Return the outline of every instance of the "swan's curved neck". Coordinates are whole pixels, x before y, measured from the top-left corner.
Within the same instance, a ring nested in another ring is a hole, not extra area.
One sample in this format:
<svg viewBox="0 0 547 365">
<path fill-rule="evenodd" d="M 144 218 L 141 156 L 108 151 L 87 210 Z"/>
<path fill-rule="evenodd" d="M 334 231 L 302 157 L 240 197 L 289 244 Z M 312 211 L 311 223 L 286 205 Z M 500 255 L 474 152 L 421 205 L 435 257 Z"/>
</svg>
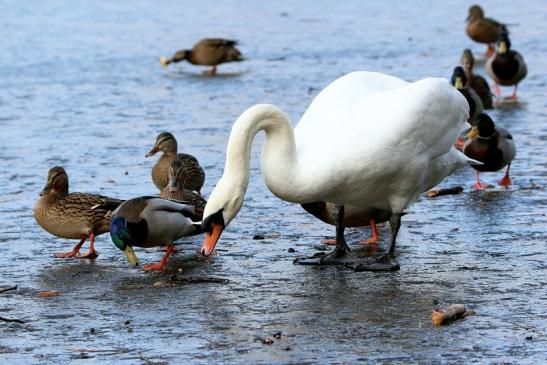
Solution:
<svg viewBox="0 0 547 365">
<path fill-rule="evenodd" d="M 252 143 L 255 136 L 260 131 L 265 131 L 265 139 L 261 159 L 261 167 L 265 183 L 273 194 L 287 201 L 299 202 L 299 194 L 298 190 L 299 186 L 296 181 L 298 176 L 296 149 L 293 128 L 286 114 L 274 105 L 260 104 L 247 109 L 234 123 L 228 143 L 225 169 L 222 179 L 229 179 L 234 186 L 242 189 L 241 193 L 245 193 L 248 185 Z"/>
</svg>

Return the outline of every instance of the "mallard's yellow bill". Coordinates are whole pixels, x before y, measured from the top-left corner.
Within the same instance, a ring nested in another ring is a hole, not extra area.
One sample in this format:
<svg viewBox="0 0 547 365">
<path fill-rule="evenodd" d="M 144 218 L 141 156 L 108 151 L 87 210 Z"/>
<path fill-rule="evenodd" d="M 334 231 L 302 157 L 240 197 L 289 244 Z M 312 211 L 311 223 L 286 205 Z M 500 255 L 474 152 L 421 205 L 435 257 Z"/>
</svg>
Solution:
<svg viewBox="0 0 547 365">
<path fill-rule="evenodd" d="M 124 251 L 124 252 L 127 257 L 128 261 L 134 266 L 138 266 L 139 262 L 138 259 L 135 254 L 132 247 L 128 245 Z"/>
<path fill-rule="evenodd" d="M 498 46 L 498 53 L 503 54 L 507 52 L 507 46 L 506 42 L 500 42 Z"/>
<path fill-rule="evenodd" d="M 469 133 L 468 133 L 466 137 L 470 139 L 472 139 L 478 136 L 479 135 L 479 131 L 477 127 L 475 126 L 474 125 Z"/>
</svg>

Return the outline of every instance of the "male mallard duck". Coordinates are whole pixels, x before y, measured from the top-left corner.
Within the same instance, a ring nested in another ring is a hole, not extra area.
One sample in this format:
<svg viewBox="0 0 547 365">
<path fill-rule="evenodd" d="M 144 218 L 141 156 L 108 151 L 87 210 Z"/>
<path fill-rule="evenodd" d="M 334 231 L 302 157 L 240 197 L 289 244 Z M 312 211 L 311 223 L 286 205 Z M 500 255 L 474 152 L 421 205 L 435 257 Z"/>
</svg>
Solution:
<svg viewBox="0 0 547 365">
<path fill-rule="evenodd" d="M 160 151 L 164 153 L 152 169 L 152 179 L 154 183 L 161 192 L 169 183 L 169 175 L 170 163 L 175 159 L 180 160 L 184 167 L 186 177 L 185 182 L 183 187 L 188 189 L 197 191 L 199 193 L 204 183 L 205 178 L 205 174 L 198 161 L 194 156 L 182 153 L 177 153 L 178 146 L 175 138 L 171 133 L 163 132 L 157 136 L 154 147 L 147 153 L 145 157 L 149 157 L 154 155 Z"/>
<path fill-rule="evenodd" d="M 477 93 L 481 100 L 483 105 L 484 109 L 492 109 L 493 105 L 492 94 L 489 86 L 486 80 L 482 76 L 474 74 L 473 71 L 474 62 L 475 62 L 473 55 L 470 49 L 465 49 L 462 54 L 460 62 L 465 72 L 467 78 L 467 82 L 466 86 L 471 88 Z"/>
<path fill-rule="evenodd" d="M 463 151 L 466 156 L 484 163 L 481 165 L 474 165 L 473 168 L 476 169 L 476 175 L 477 181 L 475 185 L 476 189 L 482 189 L 489 186 L 480 182 L 480 171 L 497 171 L 507 166 L 506 174 L 499 182 L 499 184 L 506 187 L 511 184 L 511 180 L 509 176 L 509 171 L 510 165 L 516 154 L 516 148 L 511 134 L 505 129 L 500 127 L 496 127 L 491 118 L 485 114 L 480 114 L 477 119 L 477 123 L 472 129 L 469 134 L 469 138 L 464 147 Z"/>
<path fill-rule="evenodd" d="M 134 266 L 138 266 L 138 260 L 133 250 L 133 246 L 144 247 L 167 246 L 166 253 L 159 263 L 146 265 L 142 268 L 147 271 L 152 270 L 162 270 L 166 265 L 168 259 L 175 250 L 173 242 L 180 238 L 201 233 L 201 221 L 202 215 L 198 213 L 196 207 L 186 202 L 177 202 L 161 198 L 144 196 L 126 201 L 115 210 L 112 216 L 112 222 L 110 226 L 110 235 L 115 245 L 126 254 L 129 262 Z"/>
<path fill-rule="evenodd" d="M 81 240 L 70 252 L 54 254 L 57 257 L 97 258 L 98 254 L 94 249 L 94 237 L 109 231 L 111 212 L 124 201 L 103 196 L 76 192 L 68 193 L 68 177 L 64 169 L 58 165 L 49 170 L 46 185 L 40 194 L 41 198 L 36 203 L 34 209 L 34 216 L 38 224 L 49 233 L 62 238 Z M 88 237 L 90 241 L 89 250 L 85 255 L 78 255 L 80 249 Z"/>
<path fill-rule="evenodd" d="M 505 99 L 516 100 L 517 98 L 517 89 L 518 83 L 527 75 L 527 68 L 523 58 L 518 52 L 510 49 L 511 45 L 507 32 L 500 32 L 495 55 L 489 59 L 486 64 L 486 71 L 494 81 L 494 87 L 497 97 L 501 95 L 499 85 L 508 86 L 514 85 L 513 94 Z"/>
<path fill-rule="evenodd" d="M 296 260 L 297 264 L 324 265 L 357 265 L 360 270 L 393 270 L 399 267 L 394 261 L 395 244 L 404 209 L 424 192 L 436 185 L 455 170 L 470 163 L 476 163 L 455 149 L 453 143 L 469 115 L 469 107 L 464 97 L 444 79 L 430 78 L 410 83 L 389 75 L 370 72 L 353 72 L 336 80 L 318 94 L 294 129 L 286 114 L 274 105 L 261 104 L 250 107 L 239 116 L 232 128 L 228 143 L 224 172 L 210 196 L 204 211 L 202 228 L 205 233 L 201 254 L 208 256 L 212 253 L 223 231 L 237 214 L 242 206 L 249 179 L 252 141 L 258 132 L 265 131 L 265 137 L 261 159 L 261 168 L 265 183 L 272 193 L 283 200 L 299 204 L 320 201 L 335 202 L 337 248 L 326 256 Z M 351 254 L 344 238 L 344 205 L 357 206 L 364 210 L 379 209 L 393 212 L 390 219 L 391 239 L 387 252 L 379 258 L 364 258 L 365 262 Z"/>
<path fill-rule="evenodd" d="M 378 209 L 363 210 L 356 206 L 346 205 L 343 221 L 344 227 L 362 227 L 370 225 L 372 234 L 370 239 L 361 241 L 362 244 L 376 244 L 379 238 L 378 234 L 377 223 L 387 222 L 391 216 L 391 212 L 386 210 Z M 301 204 L 302 208 L 317 218 L 326 223 L 332 225 L 336 225 L 336 204 L 328 202 L 320 201 L 319 202 L 305 203 Z M 336 244 L 336 240 L 326 239 L 321 242 L 325 244 Z"/>
<path fill-rule="evenodd" d="M 484 110 L 483 105 L 481 100 L 477 93 L 471 88 L 466 85 L 468 80 L 466 75 L 462 67 L 458 66 L 454 68 L 453 73 L 451 77 L 451 82 L 454 87 L 465 97 L 469 105 L 470 109 L 469 123 L 473 125 L 475 121 L 477 116 Z"/>
<path fill-rule="evenodd" d="M 469 8 L 468 12 L 466 32 L 470 38 L 477 42 L 487 44 L 487 56 L 491 56 L 494 52 L 494 45 L 501 31 L 507 27 L 504 24 L 492 19 L 484 17 L 484 13 L 482 9 L 479 5 L 474 5 Z"/>
<path fill-rule="evenodd" d="M 161 191 L 160 196 L 161 198 L 187 202 L 194 206 L 201 216 L 206 203 L 205 199 L 197 192 L 184 188 L 187 177 L 185 167 L 181 160 L 173 160 L 171 163 L 169 173 L 169 184 Z"/>
<path fill-rule="evenodd" d="M 212 66 L 210 72 L 212 76 L 216 74 L 217 65 L 224 63 L 245 60 L 237 48 L 236 49 L 237 41 L 219 38 L 209 38 L 207 39 L 203 39 L 196 43 L 191 50 L 179 50 L 169 59 L 163 56 L 160 58 L 160 62 L 163 67 L 167 67 L 171 63 L 186 60 L 190 63 L 196 65 L 203 65 Z"/>
</svg>

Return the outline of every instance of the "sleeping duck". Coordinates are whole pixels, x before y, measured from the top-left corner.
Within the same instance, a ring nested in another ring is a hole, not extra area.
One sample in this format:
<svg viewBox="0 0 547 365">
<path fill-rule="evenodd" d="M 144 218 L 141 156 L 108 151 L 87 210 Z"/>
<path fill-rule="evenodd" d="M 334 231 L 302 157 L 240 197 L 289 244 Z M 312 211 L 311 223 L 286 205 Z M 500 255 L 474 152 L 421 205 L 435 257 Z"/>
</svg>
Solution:
<svg viewBox="0 0 547 365">
<path fill-rule="evenodd" d="M 377 224 L 388 221 L 391 216 L 391 212 L 389 210 L 377 209 L 372 209 L 364 210 L 357 206 L 346 205 L 344 217 L 344 227 L 362 227 L 370 225 L 372 234 L 370 239 L 361 241 L 362 244 L 376 244 L 379 238 Z M 326 223 L 332 225 L 336 225 L 336 221 L 335 212 L 336 214 L 335 204 L 329 202 L 319 201 L 317 202 L 307 203 L 301 204 L 302 208 L 317 218 Z M 332 244 L 336 244 L 336 240 L 327 239 L 329 240 L 322 240 L 322 243 L 330 245 Z"/>
<path fill-rule="evenodd" d="M 516 154 L 516 148 L 511 134 L 505 129 L 500 127 L 496 127 L 491 118 L 485 114 L 480 114 L 477 119 L 477 123 L 471 130 L 468 136 L 468 140 L 465 145 L 463 151 L 466 156 L 484 163 L 481 165 L 472 165 L 476 172 L 477 181 L 475 185 L 476 189 L 483 189 L 488 187 L 488 184 L 480 182 L 480 172 L 485 171 L 498 171 L 507 165 L 506 175 L 499 181 L 499 185 L 507 187 L 511 184 L 511 180 L 509 176 L 509 171 L 510 165 Z"/>
<path fill-rule="evenodd" d="M 495 20 L 489 18 L 485 18 L 483 10 L 479 5 L 474 5 L 469 8 L 468 13 L 466 31 L 468 36 L 473 40 L 477 42 L 487 44 L 487 50 L 486 54 L 489 58 L 494 52 L 494 45 L 501 31 L 507 27 L 505 25 Z"/>
<path fill-rule="evenodd" d="M 201 233 L 201 222 L 203 207 L 198 207 L 186 202 L 177 202 L 156 197 L 143 196 L 129 200 L 120 205 L 113 213 L 110 228 L 111 239 L 118 248 L 123 251 L 132 265 L 137 266 L 139 262 L 133 250 L 133 246 L 146 247 L 167 246 L 166 253 L 158 263 L 145 265 L 142 269 L 146 271 L 155 270 L 163 270 L 169 257 L 175 252 L 174 241 L 180 238 Z"/>
<path fill-rule="evenodd" d="M 185 188 L 196 191 L 199 193 L 205 181 L 205 174 L 197 159 L 192 155 L 181 153 L 177 153 L 178 146 L 177 141 L 171 133 L 163 132 L 158 135 L 154 147 L 146 154 L 146 158 L 154 155 L 160 151 L 164 153 L 152 169 L 152 179 L 154 183 L 161 192 L 169 183 L 169 175 L 170 163 L 175 159 L 179 160 L 183 165 L 186 177 L 183 186 Z"/>
<path fill-rule="evenodd" d="M 77 192 L 69 193 L 69 185 L 68 176 L 63 167 L 55 166 L 49 170 L 46 185 L 40 194 L 41 196 L 34 206 L 34 216 L 38 224 L 49 233 L 62 238 L 73 239 L 80 239 L 80 241 L 70 252 L 56 253 L 55 257 L 71 257 L 93 259 L 99 256 L 94 247 L 95 236 L 108 232 L 111 219 L 111 212 L 121 204 L 123 200 L 115 199 L 104 196 Z M 88 237 L 90 242 L 87 254 L 78 255 L 80 249 Z"/>
<path fill-rule="evenodd" d="M 527 75 L 527 68 L 523 58 L 517 51 L 511 50 L 511 44 L 507 32 L 503 31 L 500 35 L 498 40 L 496 52 L 486 63 L 486 70 L 489 75 L 494 81 L 494 88 L 497 96 L 499 97 L 501 93 L 499 85 L 508 86 L 514 85 L 513 94 L 505 99 L 513 100 L 517 100 L 517 91 L 518 83 Z"/>
<path fill-rule="evenodd" d="M 190 63 L 196 65 L 203 65 L 212 66 L 210 73 L 212 75 L 216 75 L 217 65 L 224 63 L 244 60 L 244 59 L 240 52 L 236 47 L 237 43 L 235 40 L 231 40 L 219 38 L 207 38 L 201 40 L 193 46 L 192 50 L 179 50 L 169 59 L 163 56 L 160 58 L 160 62 L 163 67 L 167 67 L 170 63 L 174 63 L 186 60 Z"/>
<path fill-rule="evenodd" d="M 488 84 L 484 77 L 473 73 L 473 68 L 475 60 L 473 55 L 470 49 L 465 49 L 462 54 L 460 61 L 462 67 L 463 67 L 467 80 L 467 86 L 474 90 L 480 98 L 482 102 L 484 109 L 492 109 L 493 107 L 492 93 Z"/>
</svg>

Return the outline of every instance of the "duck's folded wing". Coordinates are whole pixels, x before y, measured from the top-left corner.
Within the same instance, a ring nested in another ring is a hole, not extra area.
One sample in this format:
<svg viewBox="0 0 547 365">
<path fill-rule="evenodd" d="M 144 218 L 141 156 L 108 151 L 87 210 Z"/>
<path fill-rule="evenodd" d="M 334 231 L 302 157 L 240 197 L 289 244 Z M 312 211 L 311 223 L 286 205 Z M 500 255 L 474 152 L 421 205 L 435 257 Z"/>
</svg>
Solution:
<svg viewBox="0 0 547 365">
<path fill-rule="evenodd" d="M 92 196 L 98 200 L 95 205 L 93 205 L 91 209 L 104 209 L 110 211 L 114 211 L 121 204 L 126 200 L 124 200 L 118 199 L 100 195 L 90 194 Z"/>
<path fill-rule="evenodd" d="M 151 211 L 176 212 L 180 213 L 193 221 L 198 221 L 202 219 L 196 214 L 194 206 L 187 202 L 179 202 L 167 199 L 159 198 L 152 198 L 148 200 L 147 205 L 143 212 L 144 215 Z"/>
</svg>

